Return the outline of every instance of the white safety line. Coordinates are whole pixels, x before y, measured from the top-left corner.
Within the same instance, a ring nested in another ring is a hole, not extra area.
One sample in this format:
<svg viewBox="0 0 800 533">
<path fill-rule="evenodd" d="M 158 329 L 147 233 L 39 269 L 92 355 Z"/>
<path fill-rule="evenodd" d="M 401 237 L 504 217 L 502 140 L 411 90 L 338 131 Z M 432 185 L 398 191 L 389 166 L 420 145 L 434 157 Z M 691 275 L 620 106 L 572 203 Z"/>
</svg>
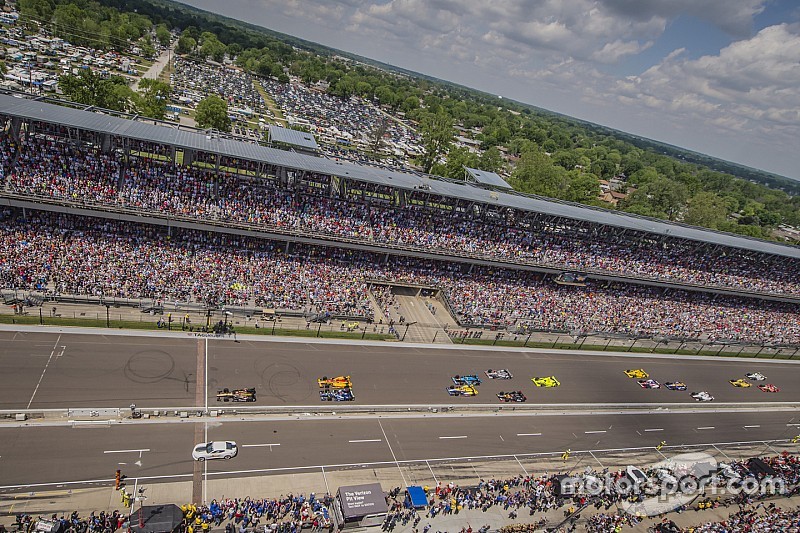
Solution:
<svg viewBox="0 0 800 533">
<path fill-rule="evenodd" d="M 514 455 L 514 458 L 518 463 L 527 477 L 529 474 L 522 463 L 516 455 Z M 474 469 L 474 464 L 473 467 Z"/>
<path fill-rule="evenodd" d="M 540 436 L 543 434 L 541 433 L 518 433 L 517 436 Z"/>
<path fill-rule="evenodd" d="M 382 442 L 382 440 L 380 439 L 358 439 L 356 440 L 350 440 L 347 442 L 352 443 L 361 443 L 378 442 Z"/>
<path fill-rule="evenodd" d="M 460 435 L 462 436 L 440 436 L 437 438 L 442 439 L 465 439 L 469 437 L 465 435 Z"/>
<path fill-rule="evenodd" d="M 104 454 L 123 453 L 137 453 L 137 452 L 141 454 L 143 452 L 148 452 L 151 450 L 149 449 L 128 449 L 124 450 L 107 450 L 103 452 Z"/>
<path fill-rule="evenodd" d="M 438 486 L 438 480 L 433 470 L 432 469 L 428 460 L 425 460 L 425 462 L 429 469 L 434 479 L 434 481 Z"/>
<path fill-rule="evenodd" d="M 654 428 L 652 429 L 646 429 L 643 431 L 648 432 L 657 432 L 664 431 L 663 428 Z"/>
<path fill-rule="evenodd" d="M 594 431 L 586 431 L 583 433 L 588 434 L 600 434 L 608 432 L 605 430 L 596 430 Z"/>
<path fill-rule="evenodd" d="M 703 426 L 705 427 L 701 427 L 695 428 L 698 430 L 711 430 L 716 428 L 713 426 Z"/>
<path fill-rule="evenodd" d="M 55 353 L 56 348 L 59 346 L 59 342 L 61 337 L 61 333 L 59 335 L 49 357 L 31 397 L 27 405 L 27 409 L 29 409 L 40 386 L 44 376 Z"/>
<path fill-rule="evenodd" d="M 262 444 L 243 444 L 242 446 L 243 448 L 254 447 L 267 447 L 280 446 L 280 443 L 266 443 Z"/>
<path fill-rule="evenodd" d="M 745 425 L 744 428 L 759 428 L 762 426 L 758 425 Z"/>
<path fill-rule="evenodd" d="M 408 484 L 405 478 L 403 471 L 397 458 L 394 452 L 387 436 L 384 428 L 383 427 L 380 419 L 378 419 L 379 425 L 391 454 L 403 480 L 404 485 L 408 488 Z"/>
</svg>

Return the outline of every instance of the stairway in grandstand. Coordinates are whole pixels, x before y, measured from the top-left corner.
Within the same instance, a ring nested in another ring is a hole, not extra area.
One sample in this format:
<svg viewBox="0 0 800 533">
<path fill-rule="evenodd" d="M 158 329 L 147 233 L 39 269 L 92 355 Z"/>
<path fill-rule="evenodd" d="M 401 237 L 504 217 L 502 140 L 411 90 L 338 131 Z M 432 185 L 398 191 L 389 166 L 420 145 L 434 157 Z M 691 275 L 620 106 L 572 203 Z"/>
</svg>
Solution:
<svg viewBox="0 0 800 533">
<path fill-rule="evenodd" d="M 437 299 L 413 295 L 412 291 L 407 292 L 400 288 L 394 287 L 396 305 L 389 309 L 389 316 L 385 318 L 393 321 L 400 338 L 407 342 L 452 344 L 444 328 L 458 328 L 457 324 L 449 314 L 447 310 Z M 399 322 L 401 316 L 405 318 L 404 324 Z M 407 328 L 405 324 L 412 324 Z"/>
</svg>

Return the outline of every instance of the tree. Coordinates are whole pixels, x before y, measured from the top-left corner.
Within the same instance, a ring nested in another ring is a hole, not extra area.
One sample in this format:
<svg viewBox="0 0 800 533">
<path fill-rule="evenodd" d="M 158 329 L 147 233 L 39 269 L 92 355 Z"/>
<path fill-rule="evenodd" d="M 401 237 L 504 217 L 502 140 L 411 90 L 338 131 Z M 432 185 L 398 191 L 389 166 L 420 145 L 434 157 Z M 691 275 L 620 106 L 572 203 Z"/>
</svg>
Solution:
<svg viewBox="0 0 800 533">
<path fill-rule="evenodd" d="M 683 211 L 688 195 L 686 187 L 682 184 L 666 178 L 660 177 L 647 183 L 620 203 L 620 207 L 626 211 L 642 215 L 673 220 Z"/>
<path fill-rule="evenodd" d="M 384 146 L 384 137 L 388 129 L 389 123 L 387 118 L 381 117 L 377 122 L 375 127 L 371 133 L 370 138 L 370 148 L 371 152 L 376 153 Z"/>
<path fill-rule="evenodd" d="M 195 120 L 199 128 L 212 128 L 224 132 L 229 132 L 231 127 L 231 121 L 228 115 L 227 103 L 219 97 L 213 95 L 205 98 L 198 103 L 195 113 Z"/>
<path fill-rule="evenodd" d="M 512 176 L 512 184 L 514 188 L 521 191 L 539 195 L 557 198 L 564 194 L 568 180 L 567 173 L 562 167 L 554 165 L 549 156 L 536 148 L 523 154 Z"/>
<path fill-rule="evenodd" d="M 438 114 L 427 113 L 422 119 L 420 123 L 423 151 L 420 162 L 424 172 L 428 173 L 441 155 L 446 155 L 452 143 L 454 132 L 452 118 L 441 110 Z"/>
<path fill-rule="evenodd" d="M 178 39 L 177 47 L 176 50 L 178 54 L 188 54 L 193 52 L 197 45 L 197 43 L 195 39 L 185 34 Z"/>
<path fill-rule="evenodd" d="M 695 195 L 689 200 L 684 222 L 688 224 L 705 227 L 713 229 L 719 229 L 722 224 L 726 221 L 728 214 L 728 202 L 723 198 L 711 192 L 701 191 Z"/>
<path fill-rule="evenodd" d="M 593 174 L 576 171 L 571 171 L 566 193 L 563 198 L 570 201 L 586 204 L 594 202 L 600 193 L 599 180 L 597 176 Z"/>
<path fill-rule="evenodd" d="M 162 46 L 167 46 L 170 44 L 172 36 L 168 29 L 166 25 L 160 23 L 156 28 L 155 32 L 156 38 Z"/>
<path fill-rule="evenodd" d="M 164 82 L 157 80 L 144 78 L 140 80 L 138 94 L 134 106 L 138 114 L 161 120 L 163 120 L 166 114 L 166 107 L 171 91 L 171 86 Z"/>
<path fill-rule="evenodd" d="M 496 146 L 492 146 L 481 154 L 478 161 L 478 169 L 491 172 L 496 172 L 502 168 L 503 164 L 503 160 L 501 152 Z"/>
<path fill-rule="evenodd" d="M 81 69 L 78 75 L 64 75 L 59 78 L 59 87 L 69 100 L 79 103 L 119 111 L 130 111 L 135 94 L 128 86 L 126 80 L 119 76 L 114 76 L 104 79 L 89 69 Z"/>
</svg>

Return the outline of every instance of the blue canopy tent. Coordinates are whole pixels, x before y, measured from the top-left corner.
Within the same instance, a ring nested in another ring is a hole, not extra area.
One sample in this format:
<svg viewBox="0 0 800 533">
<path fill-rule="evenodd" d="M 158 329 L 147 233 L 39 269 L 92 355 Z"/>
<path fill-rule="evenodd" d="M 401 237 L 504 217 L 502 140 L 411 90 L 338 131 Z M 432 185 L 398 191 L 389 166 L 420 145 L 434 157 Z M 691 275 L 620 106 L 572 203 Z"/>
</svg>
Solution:
<svg viewBox="0 0 800 533">
<path fill-rule="evenodd" d="M 418 486 L 410 486 L 406 489 L 410 498 L 411 504 L 414 508 L 423 508 L 427 507 L 427 497 L 422 487 Z"/>
</svg>

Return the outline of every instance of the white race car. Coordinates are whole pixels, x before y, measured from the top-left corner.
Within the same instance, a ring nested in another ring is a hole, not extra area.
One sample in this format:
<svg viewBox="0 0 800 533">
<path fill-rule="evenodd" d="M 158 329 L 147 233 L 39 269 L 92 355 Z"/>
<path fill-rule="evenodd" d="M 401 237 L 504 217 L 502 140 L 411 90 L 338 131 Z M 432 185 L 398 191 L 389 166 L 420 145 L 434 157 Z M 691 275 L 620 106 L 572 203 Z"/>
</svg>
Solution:
<svg viewBox="0 0 800 533">
<path fill-rule="evenodd" d="M 704 402 L 709 402 L 714 400 L 714 397 L 706 391 L 702 391 L 696 392 L 691 393 L 691 397 L 697 401 Z"/>
<path fill-rule="evenodd" d="M 509 380 L 513 378 L 513 376 L 508 369 L 500 369 L 494 370 L 490 369 L 485 371 L 485 375 L 490 379 L 498 379 Z"/>
<path fill-rule="evenodd" d="M 192 452 L 192 456 L 194 460 L 199 461 L 218 459 L 230 459 L 234 457 L 238 454 L 238 447 L 236 443 L 232 441 L 215 441 L 213 442 L 201 443 L 195 446 Z"/>
<path fill-rule="evenodd" d="M 767 377 L 759 372 L 755 372 L 751 373 L 747 373 L 746 376 L 749 379 L 755 381 L 766 381 Z"/>
<path fill-rule="evenodd" d="M 641 379 L 643 380 L 638 380 L 638 384 L 643 388 L 648 389 L 659 389 L 661 386 L 659 382 L 653 379 L 645 379 L 647 380 Z"/>
</svg>

